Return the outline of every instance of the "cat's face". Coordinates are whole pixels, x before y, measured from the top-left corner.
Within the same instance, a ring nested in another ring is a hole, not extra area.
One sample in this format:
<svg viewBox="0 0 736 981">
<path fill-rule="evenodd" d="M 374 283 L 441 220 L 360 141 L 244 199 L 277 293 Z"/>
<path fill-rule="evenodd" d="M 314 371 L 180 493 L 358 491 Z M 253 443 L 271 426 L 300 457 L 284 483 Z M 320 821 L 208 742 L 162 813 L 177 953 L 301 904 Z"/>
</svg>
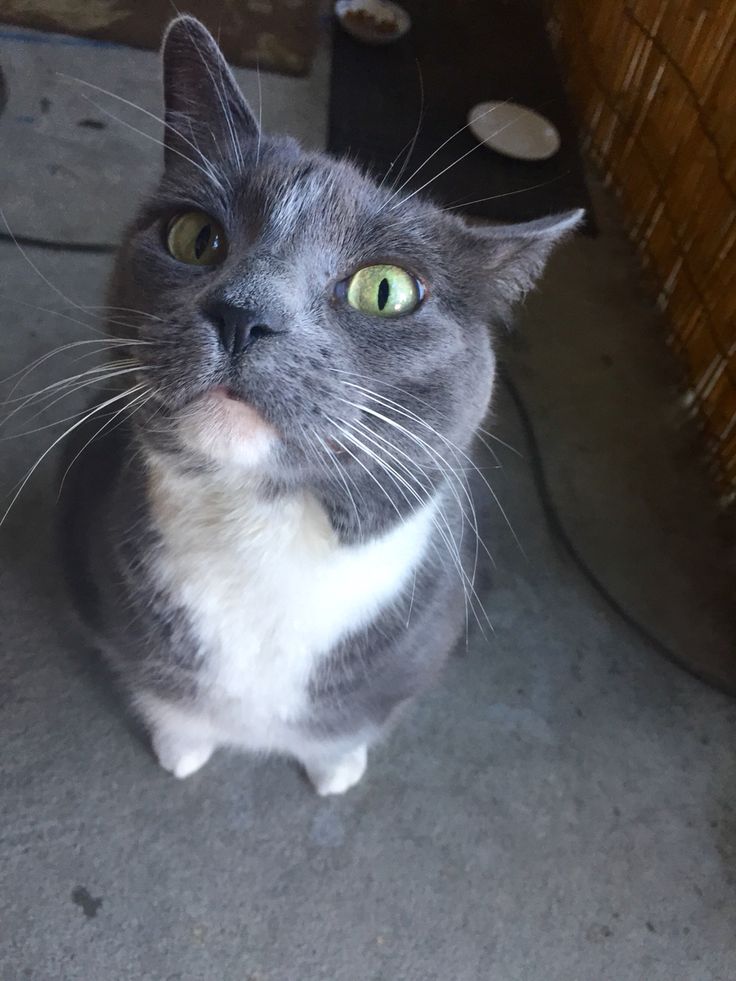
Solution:
<svg viewBox="0 0 736 981">
<path fill-rule="evenodd" d="M 432 493 L 448 468 L 457 466 L 488 406 L 495 371 L 488 327 L 536 277 L 553 242 L 577 220 L 575 216 L 514 230 L 477 230 L 421 200 L 378 187 L 350 164 L 301 150 L 293 141 L 263 136 L 210 36 L 197 22 L 183 17 L 171 27 L 163 48 L 167 117 L 165 172 L 160 187 L 130 231 L 115 274 L 114 303 L 146 312 L 139 327 L 141 375 L 156 394 L 136 417 L 147 442 L 180 457 L 183 462 L 257 475 L 276 487 L 302 485 L 314 490 L 345 534 L 365 533 L 397 518 Z"/>
</svg>

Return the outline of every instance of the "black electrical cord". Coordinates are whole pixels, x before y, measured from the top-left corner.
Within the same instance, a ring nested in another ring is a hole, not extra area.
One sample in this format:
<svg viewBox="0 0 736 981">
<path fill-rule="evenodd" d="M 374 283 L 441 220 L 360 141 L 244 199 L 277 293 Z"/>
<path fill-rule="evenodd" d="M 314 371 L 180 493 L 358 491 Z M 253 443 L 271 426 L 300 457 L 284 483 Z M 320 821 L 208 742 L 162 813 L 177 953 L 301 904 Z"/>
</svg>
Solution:
<svg viewBox="0 0 736 981">
<path fill-rule="evenodd" d="M 694 677 L 728 695 L 736 695 L 736 685 L 730 685 L 707 672 L 694 668 L 680 655 L 668 646 L 634 616 L 611 594 L 595 572 L 580 554 L 566 530 L 552 498 L 543 459 L 534 427 L 524 400 L 506 368 L 500 367 L 499 377 L 506 388 L 518 414 L 529 450 L 529 461 L 536 490 L 549 531 L 593 590 L 616 615 L 642 640 L 656 652 Z M 7 243 L 59 252 L 71 252 L 93 254 L 111 254 L 117 250 L 118 245 L 107 243 L 79 243 L 50 240 L 27 236 L 14 236 L 0 232 L 0 241 Z"/>
<path fill-rule="evenodd" d="M 0 242 L 17 245 L 24 247 L 30 247 L 55 252 L 64 252 L 94 254 L 111 254 L 117 252 L 119 245 L 106 243 L 91 243 L 56 241 L 36 237 L 17 235 L 13 236 L 5 232 L 0 232 Z"/>
<path fill-rule="evenodd" d="M 623 606 L 609 591 L 595 572 L 581 555 L 566 530 L 552 497 L 543 458 L 534 427 L 524 400 L 516 385 L 505 368 L 500 367 L 499 376 L 513 403 L 520 420 L 529 452 L 529 461 L 536 490 L 550 534 L 559 544 L 583 577 L 604 602 L 630 629 L 635 634 L 656 652 L 699 680 L 730 696 L 736 695 L 736 685 L 731 685 L 705 671 L 701 671 L 689 664 L 686 659 L 668 646 Z"/>
</svg>

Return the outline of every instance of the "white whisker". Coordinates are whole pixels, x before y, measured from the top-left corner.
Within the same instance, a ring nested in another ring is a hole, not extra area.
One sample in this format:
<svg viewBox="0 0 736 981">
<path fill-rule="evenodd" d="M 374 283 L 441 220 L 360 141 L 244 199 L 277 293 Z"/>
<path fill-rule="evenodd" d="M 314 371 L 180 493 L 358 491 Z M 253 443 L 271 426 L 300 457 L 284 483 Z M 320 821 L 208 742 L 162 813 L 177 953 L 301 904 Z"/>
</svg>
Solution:
<svg viewBox="0 0 736 981">
<path fill-rule="evenodd" d="M 458 551 L 462 544 L 464 527 L 466 520 L 474 533 L 474 562 L 470 580 L 474 585 L 477 572 L 479 557 L 479 547 L 483 548 L 490 561 L 495 565 L 493 557 L 480 536 L 475 506 L 471 493 L 462 480 L 458 479 L 467 500 L 470 511 L 470 516 L 466 511 L 464 506 L 449 476 L 456 476 L 455 472 L 444 467 L 437 467 L 445 478 L 446 485 L 452 494 L 462 517 L 460 541 L 458 543 Z M 399 447 L 363 423 L 355 422 L 360 428 L 370 434 L 382 443 L 391 447 L 421 470 L 426 479 L 430 479 L 422 467 Z M 396 428 L 407 436 L 414 442 L 421 446 L 421 441 L 406 427 L 396 424 Z M 404 464 L 392 453 L 384 448 L 383 450 L 404 470 L 411 473 L 411 469 Z M 434 452 L 426 443 L 424 449 Z M 440 454 L 436 454 L 440 459 L 445 460 Z"/>
<path fill-rule="evenodd" d="M 468 489 L 460 482 L 467 498 L 470 509 L 470 519 L 451 481 L 445 472 L 446 485 L 453 495 L 462 517 L 460 539 L 456 544 L 457 559 L 460 563 L 460 548 L 462 544 L 462 533 L 465 522 L 468 521 L 474 532 L 474 560 L 472 572 L 468 578 L 469 584 L 476 599 L 477 595 L 474 588 L 479 558 L 479 549 L 481 545 L 492 562 L 493 558 L 480 537 L 474 503 Z M 387 443 L 408 459 L 412 459 L 398 447 L 382 437 L 368 426 L 358 423 L 360 427 L 380 440 Z M 414 435 L 408 429 L 397 424 L 397 428 L 413 439 Z M 392 453 L 388 453 L 405 471 L 410 469 L 402 464 Z M 449 534 L 451 534 L 449 527 L 445 519 Z M 467 575 L 463 568 L 463 574 Z M 388 452 L 385 448 L 383 452 Z M 412 475 L 414 480 L 417 478 Z"/>
<path fill-rule="evenodd" d="M 476 591 L 463 566 L 458 546 L 444 512 L 437 511 L 444 523 L 446 531 L 433 519 L 436 530 L 447 547 L 460 578 L 467 600 L 469 586 L 471 602 L 470 606 L 480 629 L 484 633 L 483 629 L 472 601 L 477 600 L 492 629 L 492 625 L 486 615 Z M 338 428 L 340 432 L 360 449 L 382 469 L 392 481 L 411 510 L 415 509 L 401 487 L 405 488 L 420 505 L 426 505 L 426 498 L 422 498 L 414 488 L 380 457 L 351 433 L 347 432 L 334 420 L 327 417 L 330 422 Z M 371 472 L 365 468 L 367 473 Z"/>
<path fill-rule="evenodd" d="M 123 312 L 128 312 L 139 315 L 158 322 L 163 322 L 163 318 L 157 316 L 145 311 L 134 308 L 125 307 L 110 305 L 83 305 L 85 310 L 109 310 Z"/>
<path fill-rule="evenodd" d="M 491 561 L 495 564 L 493 557 L 478 535 L 474 501 L 469 489 L 455 468 L 451 466 L 442 454 L 411 430 L 397 422 L 363 406 L 361 411 L 368 411 L 392 427 L 405 435 L 434 459 L 441 462 L 436 468 L 443 474 L 459 508 L 463 518 L 467 520 L 467 514 L 461 501 L 450 479 L 451 475 L 456 477 L 468 502 L 472 517 L 472 523 L 477 537 Z M 387 443 L 412 462 L 418 466 L 420 465 L 397 446 L 374 431 L 370 430 L 378 438 Z M 454 444 L 445 437 L 433 430 L 445 443 L 457 459 L 457 453 Z M 356 387 L 369 397 L 375 394 L 358 386 L 350 386 Z M 402 409 L 397 402 L 392 404 L 397 408 Z M 356 407 L 355 403 L 347 401 L 352 407 Z"/>
<path fill-rule="evenodd" d="M 162 118 L 139 105 L 113 92 L 88 81 L 62 72 L 55 73 L 67 80 L 87 87 L 113 99 L 151 118 L 163 126 L 165 131 L 167 127 L 166 121 Z M 203 161 L 205 166 L 199 164 L 186 155 L 172 147 L 168 148 L 198 169 L 224 193 L 225 189 L 211 163 L 196 144 L 188 139 L 176 129 L 175 131 L 180 139 L 194 150 Z M 126 121 L 118 117 L 83 94 L 84 98 L 108 116 L 142 136 L 165 148 L 165 144 L 149 134 L 133 126 Z"/>
<path fill-rule="evenodd" d="M 438 179 L 472 153 L 476 152 L 480 148 L 484 146 L 485 142 L 478 142 L 472 147 L 445 167 L 438 173 L 419 187 L 401 199 L 395 204 L 391 206 L 391 210 L 406 203 L 413 197 L 423 191 Z M 493 137 L 497 136 L 515 123 L 522 117 L 521 112 L 511 120 L 492 134 Z"/>
<path fill-rule="evenodd" d="M 220 82 L 219 86 L 214 77 L 208 61 L 197 42 L 192 32 L 188 30 L 190 38 L 209 77 L 220 104 L 227 127 L 235 161 L 239 172 L 242 173 L 244 169 L 244 162 L 241 148 L 237 139 L 232 111 L 223 94 L 223 74 L 223 63 L 219 62 Z"/>
<path fill-rule="evenodd" d="M 9 234 L 20 253 L 28 264 L 44 283 L 58 295 L 68 304 L 84 312 L 84 308 L 68 297 L 43 274 L 19 243 L 9 224 L 4 211 L 0 207 L 0 216 Z M 87 327 L 99 334 L 104 334 L 103 331 L 88 324 Z"/>
<path fill-rule="evenodd" d="M 55 383 L 59 387 L 38 398 L 31 398 L 14 408 L 5 418 L 0 421 L 0 426 L 5 426 L 19 413 L 34 403 L 45 402 L 36 412 L 27 419 L 26 423 L 31 422 L 42 414 L 64 399 L 85 388 L 91 388 L 102 382 L 139 370 L 139 365 L 130 368 L 116 369 L 105 374 L 94 374 L 75 384 L 65 381 L 65 387 L 60 383 Z"/>
<path fill-rule="evenodd" d="M 394 190 L 400 181 L 413 154 L 420 131 L 424 115 L 424 105 L 425 97 L 423 77 L 418 59 L 416 61 L 420 90 L 420 109 L 417 124 L 413 135 L 402 148 L 396 158 L 391 163 L 379 184 L 379 188 L 383 186 L 395 163 L 408 147 L 408 151 L 405 156 L 401 167 L 394 181 Z"/>
<path fill-rule="evenodd" d="M 322 439 L 316 431 L 312 430 L 313 434 L 334 465 L 336 472 L 342 483 L 352 505 L 356 520 L 359 537 L 362 538 L 362 525 L 357 504 L 349 487 L 346 478 L 349 474 L 342 466 L 336 455 Z M 360 492 L 355 483 L 356 491 Z"/>
<path fill-rule="evenodd" d="M 430 431 L 447 445 L 454 452 L 458 453 L 469 462 L 472 467 L 476 471 L 496 503 L 517 545 L 522 553 L 526 557 L 523 547 L 497 495 L 482 472 L 465 452 L 424 420 L 404 407 L 402 408 L 374 394 L 366 393 L 367 397 L 412 419 Z M 392 420 L 366 406 L 348 402 L 355 408 L 377 416 L 392 425 Z"/>
<path fill-rule="evenodd" d="M 456 137 L 470 126 L 470 121 L 459 128 L 454 132 L 432 152 L 427 156 L 424 160 L 412 173 L 393 193 L 384 204 L 381 210 L 390 204 L 390 203 L 436 155 Z M 474 119 L 474 122 L 484 117 L 500 106 L 493 106 Z M 511 100 L 505 100 L 504 105 Z"/>
<path fill-rule="evenodd" d="M 39 367 L 49 359 L 74 348 L 89 345 L 104 345 L 108 344 L 114 347 L 123 344 L 145 344 L 150 342 L 127 341 L 116 338 L 101 338 L 97 339 L 89 339 L 72 342 L 60 346 L 46 353 L 27 365 L 8 376 L 0 380 L 0 385 L 6 384 L 14 379 L 18 378 L 4 402 L 8 401 L 15 390 L 32 371 Z M 100 349 L 96 348 L 86 356 L 93 356 L 99 354 Z"/>
<path fill-rule="evenodd" d="M 441 412 L 431 403 L 408 390 L 382 380 L 378 381 L 371 376 L 362 373 L 340 369 L 330 366 L 326 366 L 328 370 L 353 377 L 364 379 L 407 396 L 419 404 L 430 408 L 444 419 L 448 418 L 447 413 Z M 522 453 L 514 447 L 496 435 L 483 428 L 478 426 L 475 433 L 491 455 L 499 468 L 501 464 L 493 450 L 481 436 L 486 436 L 516 455 L 520 459 L 524 458 Z M 379 394 L 368 389 L 364 389 L 372 394 Z M 477 470 L 476 465 L 470 469 Z M 360 388 L 355 385 L 351 387 Z"/>
<path fill-rule="evenodd" d="M 7 435 L 0 437 L 0 441 L 6 441 L 23 438 L 54 427 L 78 418 L 88 411 L 89 405 L 84 408 L 67 416 L 26 431 Z M 47 411 L 45 409 L 40 411 Z"/>
<path fill-rule="evenodd" d="M 30 479 L 43 461 L 63 439 L 98 412 L 117 401 L 132 394 L 136 388 L 118 394 L 97 406 L 57 437 L 38 458 L 21 481 L 8 506 L 0 519 L 0 527 L 2 526 L 15 503 Z"/>
<path fill-rule="evenodd" d="M 105 362 L 91 367 L 74 375 L 50 383 L 42 388 L 30 393 L 3 400 L 2 404 L 6 405 L 17 402 L 25 403 L 49 393 L 53 394 L 59 388 L 96 373 L 107 371 L 114 367 L 128 367 L 140 365 L 134 358 L 110 362 Z"/>
<path fill-rule="evenodd" d="M 68 314 L 49 307 L 40 306 L 19 299 L 9 294 L 0 291 L 0 297 L 9 302 L 58 317 L 87 328 L 94 330 L 101 335 L 99 342 L 117 339 L 124 343 L 153 343 L 139 340 L 134 341 L 128 338 L 114 338 L 105 331 L 96 328 L 87 322 L 74 317 Z M 98 321 L 128 328 L 134 327 L 137 325 L 109 319 L 92 314 L 88 314 Z M 72 304 L 84 313 L 93 308 L 78 304 Z M 64 302 L 70 302 L 66 297 Z M 39 272 L 35 267 L 34 271 Z"/>
<path fill-rule="evenodd" d="M 396 504 L 381 483 L 375 476 L 355 454 L 340 441 L 334 434 L 332 438 L 337 445 L 364 470 L 369 477 L 378 487 L 389 502 L 396 512 L 400 520 L 402 520 L 402 516 L 400 511 Z M 328 416 L 328 421 L 335 425 L 335 424 Z"/>
<path fill-rule="evenodd" d="M 66 479 L 72 467 L 87 447 L 107 429 L 116 418 L 124 412 L 128 411 L 129 414 L 122 419 L 113 429 L 120 425 L 128 419 L 140 408 L 150 400 L 153 394 L 146 388 L 136 396 L 129 403 L 118 410 L 97 430 L 75 455 L 66 468 L 59 484 L 57 495 L 57 503 L 61 496 Z M 133 405 L 133 413 L 129 411 Z"/>
<path fill-rule="evenodd" d="M 142 130 L 116 115 L 96 101 L 82 93 L 81 97 L 92 105 L 100 112 L 146 139 L 156 144 L 164 149 L 177 155 L 204 174 L 207 179 L 220 190 L 224 196 L 227 192 L 219 177 L 184 153 L 172 146 L 168 146 L 161 140 Z M 193 145 L 202 158 L 206 159 L 199 149 L 179 131 L 175 130 L 177 134 L 186 144 Z M 174 129 L 173 125 L 166 128 Z"/>
<path fill-rule="evenodd" d="M 46 402 L 26 421 L 30 422 L 45 413 L 55 405 L 67 398 L 85 389 L 93 389 L 102 383 L 114 380 L 119 377 L 139 371 L 141 366 L 137 365 L 129 368 L 117 369 L 105 374 L 91 376 L 71 387 L 61 391 L 61 394 L 55 393 L 56 397 Z M 101 391 L 106 390 L 102 386 Z"/>
<path fill-rule="evenodd" d="M 255 164 L 258 168 L 260 156 L 261 141 L 262 119 L 262 105 L 263 101 L 262 96 L 262 91 L 260 67 L 260 61 L 257 55 L 256 62 L 256 69 L 258 89 L 258 132 L 257 137 L 256 160 Z"/>
<path fill-rule="evenodd" d="M 555 177 L 543 182 L 517 189 L 463 202 L 455 202 L 438 210 L 445 212 L 466 208 L 470 206 L 524 193 L 547 186 L 549 184 L 566 176 L 570 172 L 566 172 Z"/>
<path fill-rule="evenodd" d="M 409 608 L 407 616 L 406 625 L 406 629 L 408 630 L 410 625 L 411 615 L 413 608 L 416 588 L 417 572 L 415 568 L 413 576 L 412 590 L 410 600 Z"/>
</svg>

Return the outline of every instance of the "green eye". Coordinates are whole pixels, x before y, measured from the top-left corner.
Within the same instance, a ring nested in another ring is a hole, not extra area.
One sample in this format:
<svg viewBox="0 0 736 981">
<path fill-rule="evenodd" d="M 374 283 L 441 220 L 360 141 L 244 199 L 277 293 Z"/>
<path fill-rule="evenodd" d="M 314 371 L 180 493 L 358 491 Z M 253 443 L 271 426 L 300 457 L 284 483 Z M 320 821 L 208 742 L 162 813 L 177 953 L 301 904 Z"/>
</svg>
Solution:
<svg viewBox="0 0 736 981">
<path fill-rule="evenodd" d="M 346 300 L 353 308 L 367 314 L 384 317 L 397 317 L 411 312 L 416 309 L 421 301 L 423 292 L 420 284 L 415 277 L 400 267 L 393 265 L 382 264 L 367 266 L 357 271 L 347 282 Z"/>
<path fill-rule="evenodd" d="M 169 223 L 166 234 L 166 246 L 171 255 L 179 261 L 189 264 L 203 266 L 213 265 L 225 258 L 226 242 L 223 230 L 219 223 L 202 211 L 191 211 L 175 216 Z"/>
</svg>

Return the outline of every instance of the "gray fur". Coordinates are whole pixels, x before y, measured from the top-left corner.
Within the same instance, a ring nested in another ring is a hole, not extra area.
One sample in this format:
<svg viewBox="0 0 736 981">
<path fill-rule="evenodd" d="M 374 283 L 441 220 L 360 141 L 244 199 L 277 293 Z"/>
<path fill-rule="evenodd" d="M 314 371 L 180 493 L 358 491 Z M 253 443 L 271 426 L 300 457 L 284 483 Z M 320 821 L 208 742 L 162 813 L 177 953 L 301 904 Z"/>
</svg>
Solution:
<svg viewBox="0 0 736 981">
<path fill-rule="evenodd" d="M 155 581 L 152 566 L 158 545 L 147 496 L 146 453 L 155 448 L 176 468 L 209 472 L 214 465 L 176 441 L 175 422 L 193 399 L 218 385 L 226 385 L 281 432 L 282 444 L 259 478 L 262 495 L 287 495 L 306 488 L 319 500 L 343 543 L 369 540 L 406 518 L 420 502 L 442 495 L 446 519 L 413 582 L 369 624 L 339 642 L 310 681 L 310 713 L 300 722 L 306 732 L 332 738 L 381 727 L 398 706 L 433 680 L 464 627 L 463 581 L 448 552 L 446 537 L 459 538 L 465 490 L 441 462 L 460 470 L 491 396 L 494 362 L 489 325 L 505 320 L 511 304 L 531 287 L 553 245 L 579 219 L 579 214 L 512 228 L 473 228 L 427 201 L 380 188 L 352 164 L 301 150 L 292 139 L 259 135 L 257 124 L 211 38 L 196 21 L 181 17 L 170 29 L 163 48 L 167 116 L 165 171 L 155 195 L 142 206 L 119 253 L 109 303 L 151 314 L 131 318 L 130 337 L 149 342 L 137 350 L 141 378 L 155 387 L 155 397 L 121 425 L 102 433 L 81 455 L 66 481 L 62 528 L 65 556 L 79 606 L 127 691 L 149 690 L 172 700 L 195 697 L 199 670 L 209 654 L 197 644 L 186 611 L 176 608 Z M 370 261 L 391 261 L 416 273 L 428 287 L 424 301 L 412 315 L 386 321 L 361 314 L 335 299 L 333 284 Z M 229 253 L 222 266 L 197 268 L 176 263 L 163 248 L 163 224 L 175 211 L 192 206 L 216 216 L 229 234 Z M 214 299 L 258 309 L 275 332 L 255 342 L 238 361 L 225 354 L 203 309 Z M 394 471 L 394 479 L 354 443 L 354 459 L 338 447 L 367 424 L 376 436 L 372 447 Z M 77 431 L 69 460 L 100 425 L 92 419 L 90 432 Z M 342 477 L 316 434 L 338 454 Z M 462 557 L 469 578 L 473 555 Z M 350 403 L 380 412 L 390 423 Z M 355 384 L 378 394 L 373 402 Z M 421 444 L 400 429 L 404 425 L 421 439 Z"/>
</svg>

